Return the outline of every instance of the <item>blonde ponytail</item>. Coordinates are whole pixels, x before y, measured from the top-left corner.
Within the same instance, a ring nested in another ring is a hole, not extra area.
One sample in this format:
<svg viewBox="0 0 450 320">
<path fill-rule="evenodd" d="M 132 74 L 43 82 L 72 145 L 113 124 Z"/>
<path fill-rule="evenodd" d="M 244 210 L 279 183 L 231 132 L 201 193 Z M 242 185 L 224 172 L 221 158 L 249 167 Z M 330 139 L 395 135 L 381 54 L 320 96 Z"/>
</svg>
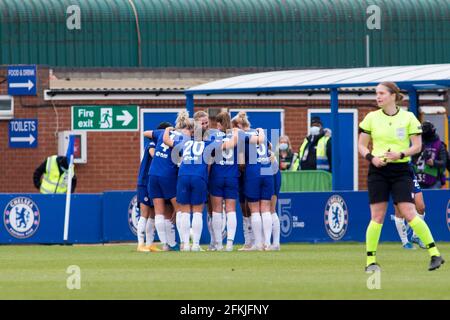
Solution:
<svg viewBox="0 0 450 320">
<path fill-rule="evenodd" d="M 189 113 L 185 110 L 183 110 L 179 112 L 176 120 L 176 129 L 183 129 L 188 127 L 191 125 L 189 117 Z"/>
<path fill-rule="evenodd" d="M 248 119 L 247 115 L 245 111 L 241 111 L 231 120 L 232 122 L 233 127 L 237 127 L 240 126 L 244 128 L 251 127 L 251 125 Z"/>
</svg>

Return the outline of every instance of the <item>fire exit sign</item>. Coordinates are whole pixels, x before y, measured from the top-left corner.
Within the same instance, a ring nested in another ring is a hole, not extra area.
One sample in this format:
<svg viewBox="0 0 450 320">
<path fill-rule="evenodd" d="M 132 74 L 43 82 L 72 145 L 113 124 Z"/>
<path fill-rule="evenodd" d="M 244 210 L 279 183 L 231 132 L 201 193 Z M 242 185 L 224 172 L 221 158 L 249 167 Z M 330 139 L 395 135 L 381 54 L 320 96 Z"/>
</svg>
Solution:
<svg viewBox="0 0 450 320">
<path fill-rule="evenodd" d="M 72 106 L 72 130 L 101 131 L 134 131 L 138 130 L 138 107 L 129 105 L 123 106 L 105 106 Z"/>
</svg>

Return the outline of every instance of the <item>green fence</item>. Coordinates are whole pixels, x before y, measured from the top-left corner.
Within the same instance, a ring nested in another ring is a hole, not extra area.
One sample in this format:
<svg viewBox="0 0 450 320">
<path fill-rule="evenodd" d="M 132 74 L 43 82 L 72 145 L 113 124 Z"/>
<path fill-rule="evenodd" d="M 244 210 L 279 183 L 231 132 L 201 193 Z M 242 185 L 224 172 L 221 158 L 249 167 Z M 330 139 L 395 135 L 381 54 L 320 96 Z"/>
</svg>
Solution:
<svg viewBox="0 0 450 320">
<path fill-rule="evenodd" d="M 444 0 L 267 0 L 16 0 L 0 0 L 0 64 L 44 64 L 63 67 L 137 67 L 160 68 L 233 68 L 245 69 L 237 72 L 256 72 L 266 70 L 322 68 L 366 67 L 368 54 L 371 66 L 392 66 L 448 63 L 450 52 L 450 0 Z"/>
<path fill-rule="evenodd" d="M 282 177 L 281 192 L 323 191 L 332 191 L 332 176 L 330 172 L 319 170 L 304 170 L 302 171 L 282 171 Z"/>
</svg>

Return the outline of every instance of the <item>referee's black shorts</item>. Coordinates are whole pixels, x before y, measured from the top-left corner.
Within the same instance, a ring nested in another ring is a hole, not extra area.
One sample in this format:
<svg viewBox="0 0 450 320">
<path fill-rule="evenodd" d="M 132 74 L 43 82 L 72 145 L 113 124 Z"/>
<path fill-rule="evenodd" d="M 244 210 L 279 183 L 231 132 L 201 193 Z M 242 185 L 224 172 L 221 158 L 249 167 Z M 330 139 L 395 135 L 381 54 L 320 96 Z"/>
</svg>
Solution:
<svg viewBox="0 0 450 320">
<path fill-rule="evenodd" d="M 369 165 L 368 180 L 369 203 L 372 204 L 382 202 L 388 202 L 391 194 L 394 203 L 409 202 L 414 203 L 414 187 L 413 180 L 410 173 L 410 165 L 407 163 L 388 163 L 385 167 L 378 168 L 371 164 Z"/>
</svg>

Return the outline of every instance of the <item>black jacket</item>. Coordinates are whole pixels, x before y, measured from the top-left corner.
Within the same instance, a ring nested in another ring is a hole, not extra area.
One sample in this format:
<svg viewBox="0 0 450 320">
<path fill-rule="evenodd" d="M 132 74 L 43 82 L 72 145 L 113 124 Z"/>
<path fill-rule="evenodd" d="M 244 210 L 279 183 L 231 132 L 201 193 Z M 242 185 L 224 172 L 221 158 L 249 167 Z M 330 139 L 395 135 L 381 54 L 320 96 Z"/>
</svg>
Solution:
<svg viewBox="0 0 450 320">
<path fill-rule="evenodd" d="M 35 169 L 33 176 L 33 180 L 34 186 L 38 189 L 40 189 L 41 183 L 41 179 L 45 172 L 46 171 L 47 159 L 40 165 L 40 166 Z M 64 172 L 62 169 L 63 167 L 66 171 L 68 168 L 68 162 L 66 157 L 64 156 L 58 156 L 56 160 L 58 164 L 59 172 L 60 170 L 60 176 Z M 71 192 L 74 193 L 77 183 L 77 178 L 75 174 L 72 179 L 72 185 Z"/>
<path fill-rule="evenodd" d="M 304 170 L 316 170 L 316 150 L 318 142 L 324 135 L 323 129 L 320 134 L 314 136 L 310 135 L 306 138 L 308 142 L 307 142 L 304 153 L 308 152 L 307 156 L 305 160 L 300 159 L 300 164 L 299 169 Z M 330 173 L 332 168 L 332 159 L 331 140 L 331 136 L 330 139 L 327 141 L 326 152 L 330 167 Z M 299 157 L 303 156 L 299 154 Z"/>
<path fill-rule="evenodd" d="M 433 167 L 439 168 L 442 172 L 445 172 L 446 167 L 448 158 L 448 154 L 445 143 L 442 142 L 440 148 L 437 153 L 436 157 L 433 161 L 434 163 Z M 422 144 L 422 149 L 420 153 L 413 156 L 412 160 L 414 164 L 417 164 L 418 159 L 421 157 L 427 157 L 423 154 L 425 149 L 426 145 L 430 144 L 440 139 L 438 135 L 437 134 L 432 137 L 433 138 L 427 139 L 423 139 Z"/>
</svg>

